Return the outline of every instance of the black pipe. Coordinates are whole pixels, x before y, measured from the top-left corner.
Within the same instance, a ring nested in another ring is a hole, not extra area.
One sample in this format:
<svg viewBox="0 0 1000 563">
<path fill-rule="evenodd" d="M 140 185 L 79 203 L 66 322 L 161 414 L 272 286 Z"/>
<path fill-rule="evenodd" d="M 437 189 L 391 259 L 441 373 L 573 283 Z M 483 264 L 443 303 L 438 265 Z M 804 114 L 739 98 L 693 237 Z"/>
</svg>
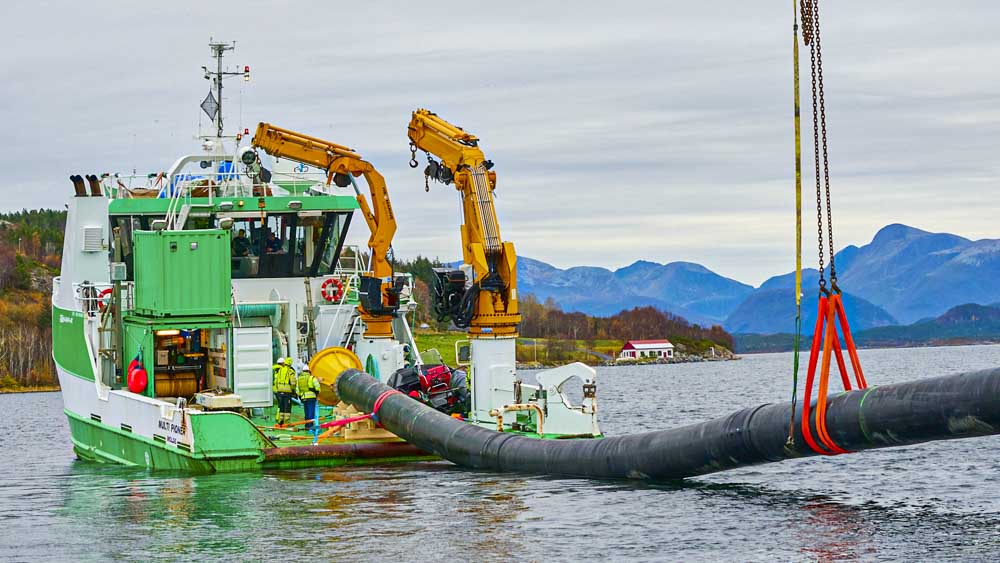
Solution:
<svg viewBox="0 0 1000 563">
<path fill-rule="evenodd" d="M 384 399 L 377 415 L 382 426 L 420 449 L 466 467 L 497 471 L 582 477 L 673 480 L 758 464 L 816 455 L 804 441 L 800 429 L 801 404 L 796 419 L 794 445 L 786 446 L 791 403 L 770 404 L 744 409 L 718 419 L 674 429 L 598 439 L 544 440 L 508 433 L 500 433 L 446 416 L 403 394 L 393 394 Z M 832 396 L 828 401 L 827 426 L 830 437 L 841 447 L 852 451 L 907 445 L 930 441 L 1000 434 L 1000 368 L 876 387 Z M 390 388 L 358 370 L 345 370 L 335 381 L 340 398 L 364 412 L 371 412 L 376 399 Z"/>
</svg>

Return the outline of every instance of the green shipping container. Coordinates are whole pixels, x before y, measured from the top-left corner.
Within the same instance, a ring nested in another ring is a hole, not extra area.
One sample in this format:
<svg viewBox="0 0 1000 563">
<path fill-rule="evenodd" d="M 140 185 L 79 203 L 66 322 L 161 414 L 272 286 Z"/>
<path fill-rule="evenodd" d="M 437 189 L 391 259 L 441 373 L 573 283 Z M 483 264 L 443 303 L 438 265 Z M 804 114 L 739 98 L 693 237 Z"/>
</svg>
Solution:
<svg viewBox="0 0 1000 563">
<path fill-rule="evenodd" d="M 134 231 L 134 310 L 137 314 L 156 317 L 231 314 L 231 300 L 230 237 L 227 231 L 216 229 L 204 230 L 162 231 Z"/>
</svg>

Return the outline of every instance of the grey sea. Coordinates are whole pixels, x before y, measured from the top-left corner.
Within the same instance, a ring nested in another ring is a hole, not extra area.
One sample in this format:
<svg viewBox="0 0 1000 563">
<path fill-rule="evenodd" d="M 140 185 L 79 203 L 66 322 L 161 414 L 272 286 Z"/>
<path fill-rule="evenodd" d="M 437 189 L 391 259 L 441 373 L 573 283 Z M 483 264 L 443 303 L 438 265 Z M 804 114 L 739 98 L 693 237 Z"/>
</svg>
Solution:
<svg viewBox="0 0 1000 563">
<path fill-rule="evenodd" d="M 444 462 L 392 466 L 189 476 L 98 465 L 74 459 L 59 394 L 0 395 L 0 561 L 176 560 L 325 561 L 534 561 L 601 560 L 700 561 L 923 560 L 996 561 L 1000 556 L 1000 440 L 996 437 L 944 442 L 823 459 L 813 458 L 738 470 L 666 485 L 525 476 L 466 471 Z M 599 369 L 600 422 L 608 435 L 667 428 L 716 417 L 744 406 L 790 399 L 792 355 L 751 355 L 732 362 Z M 860 351 L 869 383 L 883 384 L 1000 365 L 1000 346 L 956 347 Z"/>
</svg>

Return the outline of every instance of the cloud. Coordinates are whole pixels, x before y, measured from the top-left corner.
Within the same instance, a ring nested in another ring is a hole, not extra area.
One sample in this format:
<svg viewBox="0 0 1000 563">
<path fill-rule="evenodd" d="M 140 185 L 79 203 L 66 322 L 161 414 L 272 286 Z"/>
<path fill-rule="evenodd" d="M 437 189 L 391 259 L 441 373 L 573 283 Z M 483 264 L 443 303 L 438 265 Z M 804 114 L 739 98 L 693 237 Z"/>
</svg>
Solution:
<svg viewBox="0 0 1000 563">
<path fill-rule="evenodd" d="M 7 132 L 0 160 L 6 190 L 0 208 L 57 206 L 70 194 L 70 173 L 114 171 L 143 173 L 165 169 L 177 156 L 197 149 L 198 105 L 208 88 L 198 69 L 209 62 L 208 37 L 239 41 L 230 63 L 253 66 L 253 83 L 229 82 L 226 99 L 228 125 L 251 128 L 262 119 L 354 147 L 379 167 L 387 178 L 400 225 L 395 244 L 398 255 L 459 256 L 459 205 L 453 188 L 437 186 L 425 194 L 420 173 L 409 169 L 405 125 L 413 108 L 426 106 L 477 134 L 499 173 L 498 202 L 504 235 L 524 254 L 563 266 L 587 264 L 615 267 L 640 259 L 697 261 L 727 275 L 753 284 L 793 266 L 790 13 L 786 4 L 637 2 L 611 10 L 606 2 L 458 3 L 367 2 L 345 9 L 340 3 L 243 3 L 30 2 L 7 6 L 9 26 L 0 40 L 0 116 Z M 996 236 L 1000 77 L 994 70 L 1000 41 L 993 30 L 1000 5 L 983 1 L 963 3 L 963 10 L 933 3 L 848 1 L 823 4 L 824 61 L 837 244 L 864 244 L 884 224 L 895 222 L 976 238 Z M 808 81 L 803 82 L 807 259 L 812 256 L 813 205 Z"/>
</svg>

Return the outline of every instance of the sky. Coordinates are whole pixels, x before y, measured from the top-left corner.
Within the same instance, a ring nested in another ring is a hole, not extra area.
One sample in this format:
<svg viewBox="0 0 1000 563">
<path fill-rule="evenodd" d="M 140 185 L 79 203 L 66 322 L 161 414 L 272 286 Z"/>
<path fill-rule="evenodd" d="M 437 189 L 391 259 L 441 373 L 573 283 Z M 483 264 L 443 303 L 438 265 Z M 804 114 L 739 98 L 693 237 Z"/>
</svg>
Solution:
<svg viewBox="0 0 1000 563">
<path fill-rule="evenodd" d="M 226 82 L 226 126 L 252 129 L 262 120 L 353 147 L 385 175 L 399 226 L 393 246 L 398 256 L 460 257 L 460 204 L 454 188 L 437 185 L 425 194 L 421 172 L 408 168 L 406 125 L 413 110 L 423 106 L 475 134 L 498 174 L 497 203 L 503 237 L 515 243 L 518 253 L 562 267 L 591 265 L 617 269 L 638 260 L 698 262 L 725 276 L 755 285 L 794 268 L 794 189 L 792 117 L 792 18 L 790 2 L 357 2 L 54 2 L 41 0 L 5 5 L 7 26 L 0 36 L 0 121 L 5 129 L 0 168 L 5 175 L 0 210 L 62 206 L 71 195 L 70 173 L 163 171 L 180 155 L 198 152 L 199 105 L 210 87 L 199 68 L 210 63 L 209 38 L 238 42 L 226 63 L 252 66 L 252 80 Z M 823 3 L 821 18 L 836 246 L 868 243 L 880 227 L 896 222 L 972 238 L 998 238 L 1000 172 L 1000 3 L 987 1 L 940 2 L 839 0 Z M 808 83 L 808 51 L 802 50 L 805 264 L 815 264 L 815 213 Z M 363 228 L 354 228 L 356 241 L 367 239 Z"/>
</svg>

